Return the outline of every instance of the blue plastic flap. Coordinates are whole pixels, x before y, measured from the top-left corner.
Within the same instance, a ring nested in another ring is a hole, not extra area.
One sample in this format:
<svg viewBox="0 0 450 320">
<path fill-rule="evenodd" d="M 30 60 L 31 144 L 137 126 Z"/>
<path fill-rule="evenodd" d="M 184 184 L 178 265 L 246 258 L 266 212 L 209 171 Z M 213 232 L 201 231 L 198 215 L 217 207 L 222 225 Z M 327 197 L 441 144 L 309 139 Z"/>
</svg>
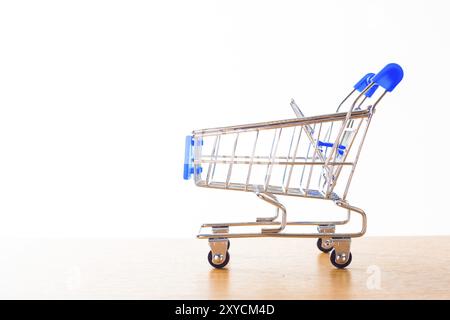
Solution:
<svg viewBox="0 0 450 320">
<path fill-rule="evenodd" d="M 184 167 L 183 176 L 184 180 L 189 180 L 191 176 L 193 173 L 193 157 L 192 153 L 193 141 L 192 136 L 188 135 L 185 139 L 185 150 Z"/>
<path fill-rule="evenodd" d="M 390 63 L 383 68 L 380 72 L 373 77 L 372 81 L 382 87 L 389 92 L 393 91 L 396 86 L 400 83 L 403 78 L 404 73 L 402 69 L 399 65 L 394 63 Z"/>
<path fill-rule="evenodd" d="M 317 145 L 319 146 L 317 147 L 324 147 L 329 148 L 333 147 L 334 144 L 330 142 L 324 142 L 319 140 Z M 342 145 L 338 145 L 337 151 L 339 155 L 343 155 L 346 148 L 346 146 Z"/>
<path fill-rule="evenodd" d="M 184 180 L 189 180 L 194 172 L 195 171 L 194 166 L 194 161 L 193 148 L 195 144 L 195 141 L 191 135 L 187 135 L 185 139 L 185 152 L 184 165 L 183 176 Z M 202 173 L 202 167 L 199 165 L 197 165 L 196 173 L 198 174 Z M 203 141 L 202 139 L 198 139 L 197 141 L 198 145 L 203 145 Z"/>
</svg>

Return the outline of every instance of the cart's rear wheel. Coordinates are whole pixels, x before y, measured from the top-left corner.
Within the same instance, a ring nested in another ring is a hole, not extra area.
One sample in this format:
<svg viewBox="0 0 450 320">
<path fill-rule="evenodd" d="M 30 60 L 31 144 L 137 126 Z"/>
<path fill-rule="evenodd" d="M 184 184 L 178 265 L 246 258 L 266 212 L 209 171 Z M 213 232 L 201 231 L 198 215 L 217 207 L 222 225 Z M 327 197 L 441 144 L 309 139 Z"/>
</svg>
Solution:
<svg viewBox="0 0 450 320">
<path fill-rule="evenodd" d="M 333 251 L 333 247 L 331 239 L 328 239 L 324 242 L 322 238 L 318 238 L 317 243 L 317 245 L 318 249 L 325 253 L 329 253 L 332 249 Z"/>
<path fill-rule="evenodd" d="M 348 257 L 343 257 L 345 258 L 343 262 L 339 261 L 339 260 L 336 255 L 336 251 L 333 249 L 331 252 L 330 256 L 330 260 L 333 265 L 337 268 L 339 269 L 343 269 L 347 267 L 352 261 L 352 256 L 351 252 L 348 253 Z M 342 256 L 341 259 L 342 261 Z"/>
<path fill-rule="evenodd" d="M 215 268 L 220 269 L 224 267 L 229 263 L 230 257 L 229 253 L 227 251 L 225 257 L 221 257 L 216 255 L 214 258 L 211 250 L 208 255 L 208 261 L 212 267 L 213 266 Z"/>
<path fill-rule="evenodd" d="M 230 241 L 228 238 L 227 243 L 227 249 L 231 248 L 230 247 Z"/>
</svg>

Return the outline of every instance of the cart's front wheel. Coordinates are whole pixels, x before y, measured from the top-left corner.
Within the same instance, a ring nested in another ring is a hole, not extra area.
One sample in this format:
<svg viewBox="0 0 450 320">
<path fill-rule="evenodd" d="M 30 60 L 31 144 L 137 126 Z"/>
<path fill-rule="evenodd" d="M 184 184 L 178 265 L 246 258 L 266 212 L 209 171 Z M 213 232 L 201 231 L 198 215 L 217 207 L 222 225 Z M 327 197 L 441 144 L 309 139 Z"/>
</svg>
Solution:
<svg viewBox="0 0 450 320">
<path fill-rule="evenodd" d="M 332 250 L 330 256 L 330 260 L 333 265 L 337 268 L 339 269 L 343 269 L 347 267 L 352 261 L 352 255 L 350 251 L 348 254 L 348 255 L 343 254 L 339 256 L 336 255 L 336 251 L 334 250 Z"/>
<path fill-rule="evenodd" d="M 325 253 L 329 253 L 333 248 L 332 240 L 330 239 L 326 239 L 324 242 L 322 238 L 318 238 L 317 243 L 317 245 L 318 249 Z"/>
<path fill-rule="evenodd" d="M 213 256 L 212 251 L 210 251 L 208 255 L 208 261 L 212 267 L 220 269 L 224 267 L 229 263 L 230 257 L 229 253 L 227 251 L 225 257 L 222 256 L 224 255 L 217 255 L 217 254 Z"/>
</svg>

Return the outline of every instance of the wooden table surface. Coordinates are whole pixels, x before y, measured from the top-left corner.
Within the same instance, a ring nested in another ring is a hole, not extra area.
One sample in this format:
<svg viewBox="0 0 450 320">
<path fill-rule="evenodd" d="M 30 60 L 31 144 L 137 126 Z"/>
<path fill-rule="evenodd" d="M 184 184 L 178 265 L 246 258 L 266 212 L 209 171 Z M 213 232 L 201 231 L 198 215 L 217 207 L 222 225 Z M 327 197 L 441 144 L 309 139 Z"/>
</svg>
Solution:
<svg viewBox="0 0 450 320">
<path fill-rule="evenodd" d="M 331 266 L 328 255 L 319 252 L 313 239 L 233 239 L 230 250 L 231 260 L 226 270 L 217 270 L 210 267 L 206 259 L 209 249 L 206 241 L 193 239 L 164 240 L 160 239 L 44 239 L 2 239 L 0 246 L 0 298 L 81 299 L 310 299 L 450 299 L 450 237 L 391 237 L 387 238 L 369 237 L 354 240 L 352 244 L 353 261 L 347 270 L 338 270 Z"/>
</svg>

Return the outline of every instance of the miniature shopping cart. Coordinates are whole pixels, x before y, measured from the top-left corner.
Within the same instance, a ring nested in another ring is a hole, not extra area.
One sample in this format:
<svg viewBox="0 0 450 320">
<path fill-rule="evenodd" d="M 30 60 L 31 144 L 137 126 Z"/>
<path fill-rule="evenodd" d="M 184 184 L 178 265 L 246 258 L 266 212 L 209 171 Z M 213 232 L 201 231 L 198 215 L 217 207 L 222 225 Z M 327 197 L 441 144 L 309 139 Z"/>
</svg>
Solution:
<svg viewBox="0 0 450 320">
<path fill-rule="evenodd" d="M 293 119 L 199 130 L 193 131 L 192 135 L 186 137 L 184 179 L 189 179 L 193 174 L 195 184 L 200 187 L 251 192 L 276 208 L 275 216 L 259 218 L 252 222 L 216 223 L 203 224 L 197 237 L 201 239 L 208 239 L 211 250 L 208 256 L 209 263 L 216 268 L 222 268 L 228 264 L 230 257 L 229 252 L 230 238 L 283 237 L 306 238 L 317 238 L 317 246 L 322 252 L 329 253 L 331 262 L 336 268 L 345 268 L 352 262 L 352 255 L 350 251 L 351 238 L 364 236 L 366 229 L 366 215 L 363 210 L 349 204 L 347 198 L 350 185 L 369 126 L 377 106 L 386 93 L 392 91 L 403 78 L 403 70 L 398 64 L 388 64 L 377 74 L 370 73 L 363 77 L 339 105 L 335 113 L 323 115 L 306 117 L 293 99 L 290 104 L 298 118 Z M 286 207 L 278 200 L 278 196 L 288 196 L 327 200 L 346 210 L 344 219 L 334 221 L 288 221 Z M 349 223 L 352 212 L 361 216 L 361 229 L 357 232 L 336 232 L 336 227 Z M 311 233 L 288 232 L 288 229 L 308 227 L 317 226 L 317 232 Z M 230 229 L 245 229 L 245 232 L 231 232 Z M 254 228 L 258 231 L 247 231 Z"/>
</svg>

